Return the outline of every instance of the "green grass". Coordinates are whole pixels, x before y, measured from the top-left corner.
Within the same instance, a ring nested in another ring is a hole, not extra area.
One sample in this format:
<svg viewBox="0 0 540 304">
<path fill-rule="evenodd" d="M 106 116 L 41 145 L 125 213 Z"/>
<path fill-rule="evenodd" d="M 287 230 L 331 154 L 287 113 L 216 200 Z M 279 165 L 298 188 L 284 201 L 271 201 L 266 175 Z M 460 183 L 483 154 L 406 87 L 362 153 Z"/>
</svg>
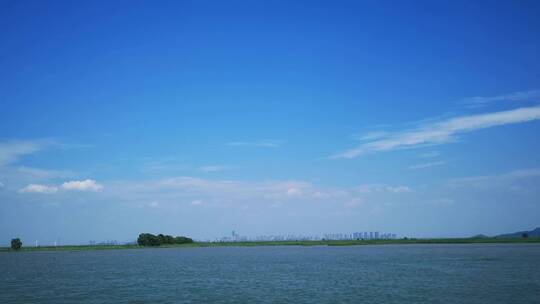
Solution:
<svg viewBox="0 0 540 304">
<path fill-rule="evenodd" d="M 358 240 L 336 241 L 281 241 L 227 242 L 198 242 L 189 244 L 173 245 L 165 245 L 157 247 L 143 247 L 136 245 L 84 245 L 54 246 L 24 247 L 19 251 L 64 251 L 87 250 L 104 250 L 127 249 L 167 248 L 190 247 L 222 247 L 239 246 L 243 247 L 264 246 L 342 246 L 365 245 L 411 244 L 464 244 L 487 243 L 540 243 L 540 238 L 510 238 L 506 239 L 484 238 L 440 238 L 436 239 L 408 239 L 386 240 Z M 0 252 L 12 251 L 9 247 L 0 247 Z"/>
</svg>

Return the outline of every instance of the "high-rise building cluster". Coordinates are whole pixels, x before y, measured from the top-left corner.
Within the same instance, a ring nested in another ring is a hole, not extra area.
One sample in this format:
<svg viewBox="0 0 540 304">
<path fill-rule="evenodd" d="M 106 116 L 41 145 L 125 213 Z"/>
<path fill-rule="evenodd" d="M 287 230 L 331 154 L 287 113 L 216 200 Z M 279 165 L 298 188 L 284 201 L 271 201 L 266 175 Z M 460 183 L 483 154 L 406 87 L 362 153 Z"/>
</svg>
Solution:
<svg viewBox="0 0 540 304">
<path fill-rule="evenodd" d="M 381 233 L 376 231 L 374 232 L 361 232 L 347 233 L 325 234 L 323 239 L 330 240 L 368 240 L 389 239 L 395 239 L 397 238 L 396 234 L 390 233 Z"/>
<path fill-rule="evenodd" d="M 297 235 L 293 234 L 277 235 L 246 236 L 243 236 L 234 231 L 233 230 L 230 237 L 224 237 L 214 240 L 218 242 L 233 242 L 278 241 L 309 241 L 332 240 L 369 240 L 392 239 L 396 239 L 398 235 L 391 233 L 381 233 L 377 231 L 345 233 L 329 233 L 321 235 Z"/>
</svg>

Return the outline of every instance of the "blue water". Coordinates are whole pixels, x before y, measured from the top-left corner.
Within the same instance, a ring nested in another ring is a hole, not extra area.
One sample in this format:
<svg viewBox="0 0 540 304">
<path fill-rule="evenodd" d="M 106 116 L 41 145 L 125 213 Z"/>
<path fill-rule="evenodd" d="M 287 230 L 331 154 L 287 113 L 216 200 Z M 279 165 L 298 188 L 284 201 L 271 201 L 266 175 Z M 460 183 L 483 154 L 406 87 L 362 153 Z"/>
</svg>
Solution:
<svg viewBox="0 0 540 304">
<path fill-rule="evenodd" d="M 484 245 L 468 244 L 464 245 L 399 245 L 332 247 L 243 247 L 144 249 L 100 251 L 14 252 L 0 253 L 0 303 L 394 303 L 540 303 L 540 244 L 498 244 Z"/>
</svg>

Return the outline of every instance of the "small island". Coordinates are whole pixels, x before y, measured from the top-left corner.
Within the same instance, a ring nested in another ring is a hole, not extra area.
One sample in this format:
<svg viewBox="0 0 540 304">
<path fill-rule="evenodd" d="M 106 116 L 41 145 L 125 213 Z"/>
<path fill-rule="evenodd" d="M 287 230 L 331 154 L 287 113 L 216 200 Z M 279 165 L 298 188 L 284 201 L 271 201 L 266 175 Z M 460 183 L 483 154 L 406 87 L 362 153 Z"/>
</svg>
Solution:
<svg viewBox="0 0 540 304">
<path fill-rule="evenodd" d="M 148 233 L 141 233 L 136 241 L 139 246 L 153 246 L 153 247 L 165 245 L 171 245 L 190 244 L 194 242 L 193 239 L 184 236 L 180 236 L 174 237 L 170 235 L 165 235 L 161 234 L 155 235 Z"/>
</svg>

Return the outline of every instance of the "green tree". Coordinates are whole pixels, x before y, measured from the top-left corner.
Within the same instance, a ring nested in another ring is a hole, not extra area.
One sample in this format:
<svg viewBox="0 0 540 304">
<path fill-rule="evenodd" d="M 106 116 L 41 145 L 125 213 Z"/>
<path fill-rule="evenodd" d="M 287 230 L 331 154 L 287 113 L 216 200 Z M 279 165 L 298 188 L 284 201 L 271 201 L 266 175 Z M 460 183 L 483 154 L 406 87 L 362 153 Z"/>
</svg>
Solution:
<svg viewBox="0 0 540 304">
<path fill-rule="evenodd" d="M 174 244 L 174 237 L 170 235 L 165 235 L 165 239 L 164 243 L 167 244 Z"/>
<path fill-rule="evenodd" d="M 182 236 L 172 237 L 174 236 L 168 235 L 158 234 L 157 236 L 149 233 L 141 233 L 137 240 L 138 245 L 143 246 L 158 246 L 166 244 L 180 244 L 193 243 L 193 240 L 190 238 Z"/>
<path fill-rule="evenodd" d="M 140 234 L 137 240 L 138 245 L 143 246 L 158 246 L 161 244 L 159 239 L 158 236 L 148 233 L 144 233 Z"/>
<path fill-rule="evenodd" d="M 182 236 L 178 236 L 174 238 L 174 243 L 176 244 L 180 244 L 193 243 L 193 240 L 190 238 L 189 238 Z"/>
<path fill-rule="evenodd" d="M 173 244 L 173 242 L 174 238 L 172 237 L 173 236 L 160 234 L 156 237 L 158 237 L 160 245 L 163 244 Z"/>
<path fill-rule="evenodd" d="M 528 236 L 528 233 L 523 233 L 522 236 L 522 238 L 528 238 L 529 234 Z"/>
<path fill-rule="evenodd" d="M 14 250 L 20 250 L 22 246 L 22 243 L 20 239 L 19 238 L 15 238 L 11 240 L 11 248 Z"/>
</svg>

